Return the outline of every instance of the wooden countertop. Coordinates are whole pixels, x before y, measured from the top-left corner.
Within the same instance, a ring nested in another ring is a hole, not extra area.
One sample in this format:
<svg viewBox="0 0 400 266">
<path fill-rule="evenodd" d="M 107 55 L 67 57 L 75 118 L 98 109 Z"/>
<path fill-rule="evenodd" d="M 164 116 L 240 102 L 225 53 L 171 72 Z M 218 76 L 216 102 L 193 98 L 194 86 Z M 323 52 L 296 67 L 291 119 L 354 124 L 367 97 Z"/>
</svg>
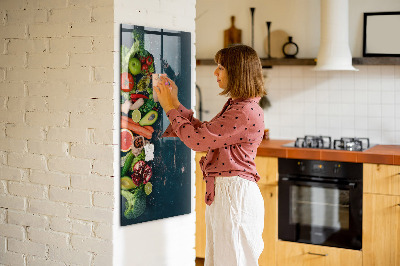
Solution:
<svg viewBox="0 0 400 266">
<path fill-rule="evenodd" d="M 365 163 L 385 164 L 394 165 L 400 165 L 400 145 L 376 145 L 369 149 L 362 152 L 352 151 L 330 150 L 306 148 L 302 148 L 282 147 L 282 145 L 295 141 L 293 140 L 263 140 L 257 152 L 257 156 L 263 156 L 283 158 L 318 160 Z"/>
</svg>

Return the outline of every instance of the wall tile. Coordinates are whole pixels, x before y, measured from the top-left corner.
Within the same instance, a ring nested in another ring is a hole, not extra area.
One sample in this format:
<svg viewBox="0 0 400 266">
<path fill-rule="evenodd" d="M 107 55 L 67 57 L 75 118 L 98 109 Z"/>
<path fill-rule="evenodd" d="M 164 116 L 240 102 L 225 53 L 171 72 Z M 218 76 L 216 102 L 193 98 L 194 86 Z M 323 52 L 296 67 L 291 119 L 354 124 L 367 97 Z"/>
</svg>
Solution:
<svg viewBox="0 0 400 266">
<path fill-rule="evenodd" d="M 381 130 L 369 130 L 367 133 L 368 138 L 370 139 L 370 143 L 378 143 L 378 144 L 382 143 L 382 134 Z"/>
<path fill-rule="evenodd" d="M 368 117 L 368 131 L 380 131 L 381 129 L 382 123 L 381 123 L 382 121 L 380 117 Z"/>
<path fill-rule="evenodd" d="M 357 117 L 356 115 L 355 120 L 355 126 L 356 132 L 359 132 L 361 131 L 361 135 L 367 136 L 366 135 L 366 132 L 368 128 L 368 118 L 366 117 Z M 358 136 L 360 135 L 359 133 L 358 133 L 355 135 Z"/>
<path fill-rule="evenodd" d="M 400 66 L 373 66 L 359 65 L 359 72 L 343 71 L 338 72 L 318 71 L 311 71 L 312 67 L 304 66 L 278 66 L 267 70 L 268 80 L 268 94 L 272 107 L 266 111 L 266 122 L 271 132 L 271 138 L 294 139 L 304 134 L 327 135 L 337 138 L 344 136 L 372 137 L 374 141 L 383 144 L 396 142 L 400 145 L 400 138 L 395 134 L 400 134 Z M 206 67 L 198 67 L 197 80 L 203 84 L 210 78 L 206 76 Z M 204 101 L 211 101 L 211 97 L 215 98 L 213 102 L 213 107 L 217 105 L 224 98 L 216 98 L 215 91 L 208 90 Z M 215 114 L 220 108 L 213 108 Z M 215 84 L 211 85 L 215 88 Z"/>
<path fill-rule="evenodd" d="M 381 71 L 382 78 L 388 78 L 393 79 L 394 78 L 395 70 L 395 66 L 393 65 L 385 65 L 380 67 Z"/>
<path fill-rule="evenodd" d="M 355 116 L 358 116 L 367 117 L 368 113 L 368 105 L 366 104 L 359 104 L 355 105 Z"/>
<path fill-rule="evenodd" d="M 391 131 L 395 131 L 396 126 L 395 125 L 395 121 L 394 117 L 383 117 L 382 120 L 382 132 Z"/>
<path fill-rule="evenodd" d="M 318 129 L 327 128 L 329 127 L 329 117 L 324 115 L 318 115 L 316 118 L 316 124 Z"/>
<path fill-rule="evenodd" d="M 316 102 L 319 103 L 328 103 L 329 101 L 329 90 L 320 88 L 317 88 L 316 95 Z"/>
<path fill-rule="evenodd" d="M 342 130 L 346 129 L 350 129 L 354 130 L 355 126 L 355 120 L 354 116 L 345 116 L 341 117 L 341 126 Z"/>
<path fill-rule="evenodd" d="M 382 105 L 382 118 L 388 118 L 386 117 L 394 118 L 395 114 L 395 107 L 394 105 L 386 104 L 384 105 Z"/>
<path fill-rule="evenodd" d="M 355 108 L 354 104 L 348 103 L 342 103 L 340 106 L 340 108 L 341 112 L 340 112 L 342 116 L 346 117 L 349 116 L 353 116 L 354 118 L 355 112 Z"/>
<path fill-rule="evenodd" d="M 381 101 L 382 105 L 387 104 L 394 104 L 395 100 L 395 92 L 394 90 L 392 91 L 382 91 L 382 95 L 380 96 L 382 96 Z"/>
<path fill-rule="evenodd" d="M 369 104 L 368 107 L 367 114 L 369 118 L 380 118 L 382 116 L 382 112 L 381 105 L 377 104 Z"/>
</svg>

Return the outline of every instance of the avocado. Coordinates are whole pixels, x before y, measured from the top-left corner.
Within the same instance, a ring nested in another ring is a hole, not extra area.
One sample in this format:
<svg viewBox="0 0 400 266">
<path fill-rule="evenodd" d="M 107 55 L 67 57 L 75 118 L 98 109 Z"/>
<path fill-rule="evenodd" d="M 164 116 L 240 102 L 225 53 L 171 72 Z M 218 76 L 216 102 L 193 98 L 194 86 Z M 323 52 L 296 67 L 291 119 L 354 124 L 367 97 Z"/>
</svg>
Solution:
<svg viewBox="0 0 400 266">
<path fill-rule="evenodd" d="M 151 109 L 139 122 L 139 123 L 141 126 L 145 126 L 154 124 L 158 117 L 158 113 L 156 111 L 152 110 Z"/>
<path fill-rule="evenodd" d="M 123 177 L 122 177 L 120 181 L 121 185 L 121 188 L 125 190 L 129 190 L 135 188 L 136 186 L 133 182 L 131 178 L 127 176 Z"/>
</svg>

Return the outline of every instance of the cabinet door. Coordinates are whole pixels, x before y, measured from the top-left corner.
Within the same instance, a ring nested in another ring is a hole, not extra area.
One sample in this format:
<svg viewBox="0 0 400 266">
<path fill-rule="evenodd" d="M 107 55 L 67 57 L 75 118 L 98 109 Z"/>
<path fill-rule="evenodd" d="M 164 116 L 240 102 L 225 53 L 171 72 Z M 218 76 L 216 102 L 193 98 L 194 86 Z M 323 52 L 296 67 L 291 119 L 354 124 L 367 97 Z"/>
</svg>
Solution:
<svg viewBox="0 0 400 266">
<path fill-rule="evenodd" d="M 265 214 L 264 217 L 264 228 L 263 233 L 264 249 L 259 259 L 259 266 L 267 266 L 276 265 L 276 260 L 275 256 L 276 252 L 277 234 L 277 220 L 278 188 L 277 186 L 273 186 L 259 185 L 264 201 Z"/>
<path fill-rule="evenodd" d="M 255 160 L 257 171 L 261 177 L 259 181 L 258 180 L 258 184 L 267 185 L 277 185 L 278 183 L 278 159 L 276 158 L 271 157 L 257 156 Z"/>
<path fill-rule="evenodd" d="M 363 266 L 379 266 L 381 265 L 400 266 L 400 196 L 395 196 L 371 194 L 364 194 L 363 199 Z"/>
<path fill-rule="evenodd" d="M 393 195 L 400 195 L 400 166 L 393 165 L 373 164 L 364 164 L 363 167 L 363 187 L 364 193 L 373 193 Z"/>
<path fill-rule="evenodd" d="M 278 241 L 277 250 L 277 265 L 280 266 L 347 266 L 362 266 L 362 252 L 360 251 L 345 249 L 329 247 L 282 241 Z"/>
<path fill-rule="evenodd" d="M 196 214 L 196 235 L 195 237 L 196 241 L 195 245 L 196 253 L 196 257 L 205 258 L 206 233 L 205 218 L 205 211 L 206 205 L 204 201 L 204 197 L 206 188 L 205 187 L 205 183 L 203 180 L 203 174 L 201 170 L 199 165 L 199 161 L 201 157 L 206 155 L 206 153 L 201 153 L 197 152 L 195 156 L 196 168 L 195 175 L 196 173 L 196 178 L 195 182 L 196 188 L 196 208 L 195 206 Z"/>
</svg>

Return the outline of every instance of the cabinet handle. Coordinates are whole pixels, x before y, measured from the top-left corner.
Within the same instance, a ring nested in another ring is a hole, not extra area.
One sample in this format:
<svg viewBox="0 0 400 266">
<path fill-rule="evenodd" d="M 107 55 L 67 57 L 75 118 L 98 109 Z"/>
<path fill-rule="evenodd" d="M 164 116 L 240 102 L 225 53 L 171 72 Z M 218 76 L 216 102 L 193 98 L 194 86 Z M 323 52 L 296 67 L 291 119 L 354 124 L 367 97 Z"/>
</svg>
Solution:
<svg viewBox="0 0 400 266">
<path fill-rule="evenodd" d="M 308 254 L 313 255 L 324 256 L 328 256 L 328 254 L 322 254 L 318 253 L 308 252 Z"/>
<path fill-rule="evenodd" d="M 400 206 L 400 202 L 399 204 L 396 205 L 399 206 Z"/>
</svg>

